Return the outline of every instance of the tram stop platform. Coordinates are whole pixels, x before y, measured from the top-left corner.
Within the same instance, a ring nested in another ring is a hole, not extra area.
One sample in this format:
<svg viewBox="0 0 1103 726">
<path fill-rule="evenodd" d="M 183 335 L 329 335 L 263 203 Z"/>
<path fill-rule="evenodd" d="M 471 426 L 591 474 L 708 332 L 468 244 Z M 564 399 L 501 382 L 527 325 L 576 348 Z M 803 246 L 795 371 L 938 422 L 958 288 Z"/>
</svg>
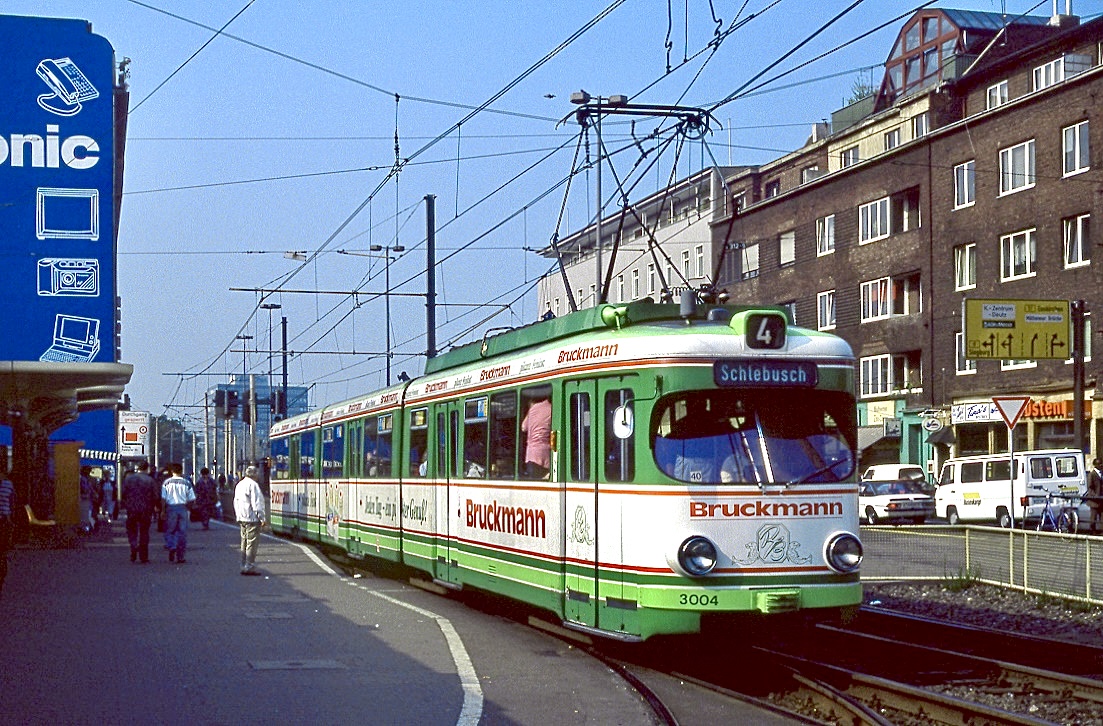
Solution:
<svg viewBox="0 0 1103 726">
<path fill-rule="evenodd" d="M 151 563 L 131 563 L 123 521 L 117 521 L 56 549 L 18 544 L 10 554 L 9 574 L 0 601 L 0 649 L 3 659 L 0 700 L 4 721 L 15 723 L 251 724 L 278 718 L 301 723 L 352 722 L 403 724 L 547 723 L 642 724 L 653 720 L 642 700 L 609 670 L 576 649 L 515 622 L 392 579 L 369 574 L 345 576 L 305 544 L 264 535 L 257 560 L 261 577 L 239 575 L 239 530 L 235 523 L 211 522 L 209 531 L 192 522 L 185 564 L 169 563 L 161 534 L 151 531 Z"/>
</svg>

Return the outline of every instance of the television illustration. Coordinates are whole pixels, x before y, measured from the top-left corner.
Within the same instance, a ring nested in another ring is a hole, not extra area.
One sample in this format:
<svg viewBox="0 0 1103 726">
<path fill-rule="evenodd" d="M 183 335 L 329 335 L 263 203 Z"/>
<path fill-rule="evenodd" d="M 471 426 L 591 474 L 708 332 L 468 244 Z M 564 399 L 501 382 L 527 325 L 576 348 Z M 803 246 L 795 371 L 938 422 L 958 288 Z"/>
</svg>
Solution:
<svg viewBox="0 0 1103 726">
<path fill-rule="evenodd" d="M 94 241 L 99 240 L 99 189 L 82 189 L 39 187 L 36 194 L 36 236 L 39 240 L 52 239 L 80 239 Z"/>
<path fill-rule="evenodd" d="M 42 296 L 85 296 L 94 297 L 99 295 L 99 277 L 100 267 L 98 259 L 70 258 L 43 258 L 38 261 L 38 280 L 37 295 Z"/>
<path fill-rule="evenodd" d="M 40 95 L 37 100 L 42 109 L 61 116 L 73 116 L 80 112 L 82 103 L 99 97 L 99 92 L 75 63 L 69 58 L 43 59 L 36 68 L 37 74 L 47 85 L 53 93 Z"/>
<path fill-rule="evenodd" d="M 100 350 L 100 343 L 98 337 L 100 321 L 95 319 L 63 314 L 58 314 L 55 318 L 53 344 L 38 359 L 44 362 L 91 362 Z"/>
</svg>

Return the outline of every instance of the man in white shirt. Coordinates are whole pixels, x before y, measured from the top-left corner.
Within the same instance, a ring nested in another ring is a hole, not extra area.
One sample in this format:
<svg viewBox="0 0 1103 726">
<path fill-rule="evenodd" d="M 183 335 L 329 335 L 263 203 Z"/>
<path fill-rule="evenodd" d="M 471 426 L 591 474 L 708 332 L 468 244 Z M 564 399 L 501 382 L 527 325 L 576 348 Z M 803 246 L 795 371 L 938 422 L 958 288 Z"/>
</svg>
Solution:
<svg viewBox="0 0 1103 726">
<path fill-rule="evenodd" d="M 197 499 L 191 482 L 182 476 L 182 464 L 172 463 L 168 465 L 171 476 L 162 483 L 161 498 L 167 509 L 167 515 L 165 531 L 165 545 L 169 552 L 169 561 L 181 564 L 186 562 L 187 533 L 190 516 L 189 505 Z"/>
<path fill-rule="evenodd" d="M 245 474 L 236 486 L 234 499 L 235 515 L 241 530 L 240 550 L 241 554 L 241 575 L 257 575 L 261 574 L 255 569 L 255 562 L 259 541 L 259 535 L 266 518 L 264 495 L 256 479 L 258 468 L 250 464 L 245 470 Z"/>
</svg>

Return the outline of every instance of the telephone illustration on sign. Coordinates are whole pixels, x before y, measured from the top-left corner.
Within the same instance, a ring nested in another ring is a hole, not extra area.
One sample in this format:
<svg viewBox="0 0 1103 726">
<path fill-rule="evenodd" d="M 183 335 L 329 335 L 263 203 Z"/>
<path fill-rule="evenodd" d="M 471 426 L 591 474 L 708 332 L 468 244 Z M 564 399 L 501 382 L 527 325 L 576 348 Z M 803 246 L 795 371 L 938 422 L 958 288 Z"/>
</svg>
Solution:
<svg viewBox="0 0 1103 726">
<path fill-rule="evenodd" d="M 99 97 L 99 92 L 74 62 L 69 57 L 59 59 L 43 59 L 36 68 L 37 75 L 52 89 L 52 93 L 40 95 L 37 100 L 39 105 L 45 110 L 60 116 L 74 116 L 82 109 L 82 103 Z"/>
</svg>

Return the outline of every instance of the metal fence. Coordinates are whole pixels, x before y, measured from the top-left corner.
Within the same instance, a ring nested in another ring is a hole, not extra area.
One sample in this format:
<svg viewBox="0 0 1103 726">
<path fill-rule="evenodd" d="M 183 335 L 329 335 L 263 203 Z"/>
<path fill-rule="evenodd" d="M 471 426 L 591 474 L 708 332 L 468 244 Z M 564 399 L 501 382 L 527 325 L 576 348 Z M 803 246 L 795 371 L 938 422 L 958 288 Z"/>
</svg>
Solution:
<svg viewBox="0 0 1103 726">
<path fill-rule="evenodd" d="M 863 526 L 861 532 L 865 555 L 862 566 L 862 578 L 868 581 L 967 579 L 1031 592 L 1061 596 L 1103 605 L 1103 538 L 1083 535 L 1063 535 L 1059 533 L 1001 529 L 993 527 L 924 525 L 920 526 Z"/>
</svg>

